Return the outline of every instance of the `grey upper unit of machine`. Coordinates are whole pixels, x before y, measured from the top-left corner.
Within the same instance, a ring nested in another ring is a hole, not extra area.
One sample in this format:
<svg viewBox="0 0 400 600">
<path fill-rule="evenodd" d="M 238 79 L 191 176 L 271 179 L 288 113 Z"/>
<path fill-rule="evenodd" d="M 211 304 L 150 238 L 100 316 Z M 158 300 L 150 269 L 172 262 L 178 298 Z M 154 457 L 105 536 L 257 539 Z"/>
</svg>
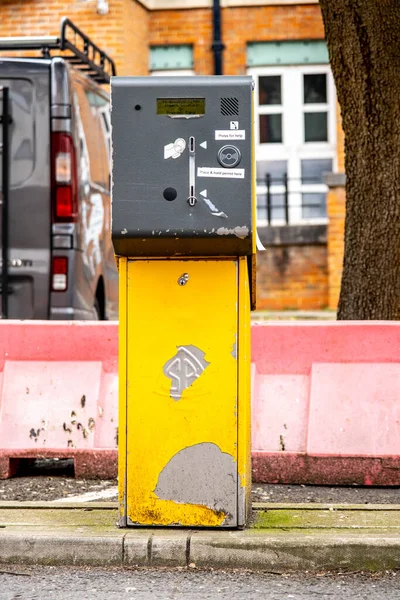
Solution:
<svg viewBox="0 0 400 600">
<path fill-rule="evenodd" d="M 112 77 L 112 139 L 113 153 L 112 184 L 112 234 L 115 253 L 120 256 L 227 256 L 248 255 L 252 253 L 253 226 L 252 209 L 253 170 L 252 159 L 252 77 L 246 77 Z"/>
</svg>

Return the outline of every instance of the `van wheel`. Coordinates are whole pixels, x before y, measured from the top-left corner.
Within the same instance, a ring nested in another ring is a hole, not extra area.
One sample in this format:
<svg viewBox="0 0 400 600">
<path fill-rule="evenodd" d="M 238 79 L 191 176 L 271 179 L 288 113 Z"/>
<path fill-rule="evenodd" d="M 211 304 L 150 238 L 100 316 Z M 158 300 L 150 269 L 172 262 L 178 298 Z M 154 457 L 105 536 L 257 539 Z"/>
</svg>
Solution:
<svg viewBox="0 0 400 600">
<path fill-rule="evenodd" d="M 102 320 L 101 310 L 99 301 L 97 297 L 96 296 L 94 303 L 94 307 L 96 314 L 96 319 L 98 320 Z"/>
</svg>

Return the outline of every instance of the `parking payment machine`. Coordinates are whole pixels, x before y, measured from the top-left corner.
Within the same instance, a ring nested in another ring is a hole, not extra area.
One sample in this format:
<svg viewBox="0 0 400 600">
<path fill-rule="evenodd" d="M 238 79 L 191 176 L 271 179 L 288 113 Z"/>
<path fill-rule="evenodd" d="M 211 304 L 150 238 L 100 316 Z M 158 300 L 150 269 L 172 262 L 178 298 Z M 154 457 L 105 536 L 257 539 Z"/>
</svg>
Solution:
<svg viewBox="0 0 400 600">
<path fill-rule="evenodd" d="M 112 236 L 120 273 L 120 324 L 119 497 L 121 526 L 244 527 L 249 512 L 251 486 L 250 453 L 250 311 L 254 294 L 253 278 L 255 246 L 252 110 L 252 81 L 250 77 L 113 77 L 112 82 L 112 143 L 113 147 Z"/>
</svg>

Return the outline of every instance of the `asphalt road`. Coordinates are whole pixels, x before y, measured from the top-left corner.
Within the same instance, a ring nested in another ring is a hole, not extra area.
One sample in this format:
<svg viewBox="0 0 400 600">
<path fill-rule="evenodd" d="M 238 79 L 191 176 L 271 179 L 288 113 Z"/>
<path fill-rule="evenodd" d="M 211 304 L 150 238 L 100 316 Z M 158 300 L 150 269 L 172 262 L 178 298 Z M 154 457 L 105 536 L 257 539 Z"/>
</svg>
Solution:
<svg viewBox="0 0 400 600">
<path fill-rule="evenodd" d="M 50 501 L 79 496 L 90 493 L 96 495 L 104 491 L 112 493 L 98 498 L 98 501 L 117 499 L 117 480 L 80 480 L 74 478 L 73 461 L 61 460 L 38 460 L 35 464 L 23 467 L 16 477 L 6 480 L 0 480 L 0 501 Z M 345 487 L 312 486 L 296 485 L 271 485 L 254 483 L 252 498 L 254 502 L 295 503 L 374 504 L 400 504 L 400 488 L 378 488 L 349 486 Z"/>
<path fill-rule="evenodd" d="M 344 600 L 369 600 L 373 599 L 398 600 L 400 572 L 375 575 L 352 574 L 348 575 L 319 574 L 319 576 L 278 575 L 235 571 L 231 572 L 217 571 L 158 570 L 150 569 L 136 570 L 84 568 L 71 569 L 55 567 L 4 567 L 0 566 L 0 600 L 41 600 L 45 598 L 55 600 L 84 600 L 88 599 L 103 600 L 217 600 L 311 600 L 315 599 Z"/>
</svg>

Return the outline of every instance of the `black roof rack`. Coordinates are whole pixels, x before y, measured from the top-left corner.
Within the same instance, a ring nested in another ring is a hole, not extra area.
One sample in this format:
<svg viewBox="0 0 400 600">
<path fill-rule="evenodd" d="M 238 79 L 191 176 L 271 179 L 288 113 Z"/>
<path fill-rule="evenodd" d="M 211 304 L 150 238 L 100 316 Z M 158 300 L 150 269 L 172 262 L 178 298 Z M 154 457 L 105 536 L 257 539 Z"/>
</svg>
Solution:
<svg viewBox="0 0 400 600">
<path fill-rule="evenodd" d="M 60 36 L 26 37 L 0 38 L 0 51 L 10 51 L 41 50 L 44 58 L 51 58 L 50 51 L 55 50 L 69 51 L 70 54 L 63 55 L 63 58 L 68 61 L 95 81 L 100 84 L 104 83 L 109 84 L 111 76 L 116 75 L 116 69 L 114 61 L 103 51 L 86 35 L 75 25 L 67 18 L 61 19 Z"/>
</svg>

